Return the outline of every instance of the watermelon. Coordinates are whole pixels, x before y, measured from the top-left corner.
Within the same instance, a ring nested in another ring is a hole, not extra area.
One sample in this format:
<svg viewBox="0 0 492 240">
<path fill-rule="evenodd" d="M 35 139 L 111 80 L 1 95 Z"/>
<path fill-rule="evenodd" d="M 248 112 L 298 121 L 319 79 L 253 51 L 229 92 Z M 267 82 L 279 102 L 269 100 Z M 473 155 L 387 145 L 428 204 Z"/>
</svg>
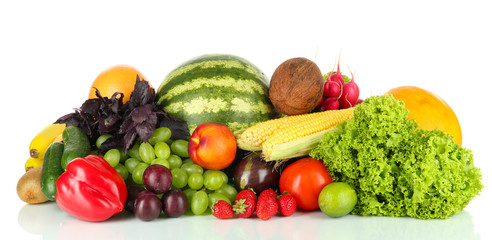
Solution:
<svg viewBox="0 0 492 240">
<path fill-rule="evenodd" d="M 233 133 L 238 134 L 247 128 L 259 122 L 265 121 L 280 116 L 268 98 L 268 89 L 269 81 L 265 74 L 250 62 L 237 56 L 221 54 L 210 54 L 197 57 L 184 63 L 169 73 L 157 90 L 156 104 L 167 113 L 186 121 L 191 134 L 200 123 L 215 122 L 225 124 Z"/>
</svg>

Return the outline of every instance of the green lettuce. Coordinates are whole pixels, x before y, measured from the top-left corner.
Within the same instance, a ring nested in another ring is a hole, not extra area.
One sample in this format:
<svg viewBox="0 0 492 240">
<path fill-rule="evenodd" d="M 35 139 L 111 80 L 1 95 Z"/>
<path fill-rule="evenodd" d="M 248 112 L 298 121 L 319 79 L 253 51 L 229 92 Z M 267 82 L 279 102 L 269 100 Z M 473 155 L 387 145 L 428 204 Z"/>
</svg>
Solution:
<svg viewBox="0 0 492 240">
<path fill-rule="evenodd" d="M 386 216 L 408 216 L 423 219 L 447 218 L 461 211 L 482 189 L 480 169 L 474 166 L 472 151 L 462 147 L 454 142 L 453 137 L 437 129 L 431 131 L 419 129 L 416 122 L 407 118 L 409 113 L 402 102 L 389 95 L 369 97 L 355 108 L 353 119 L 340 123 L 337 130 L 327 133 L 316 148 L 311 151 L 310 156 L 323 161 L 334 181 L 340 181 L 348 183 L 356 189 L 358 201 L 351 214 Z"/>
</svg>

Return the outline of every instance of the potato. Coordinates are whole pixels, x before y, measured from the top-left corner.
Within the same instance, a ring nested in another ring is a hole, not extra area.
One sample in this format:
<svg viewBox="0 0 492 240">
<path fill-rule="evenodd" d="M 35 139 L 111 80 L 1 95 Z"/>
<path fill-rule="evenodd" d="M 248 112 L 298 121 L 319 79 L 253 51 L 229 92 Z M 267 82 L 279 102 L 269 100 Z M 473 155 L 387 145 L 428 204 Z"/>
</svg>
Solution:
<svg viewBox="0 0 492 240">
<path fill-rule="evenodd" d="M 19 180 L 17 184 L 17 193 L 20 199 L 25 202 L 31 204 L 42 203 L 48 201 L 48 200 L 43 193 L 41 189 L 41 177 L 42 167 L 40 166 L 26 172 Z"/>
</svg>

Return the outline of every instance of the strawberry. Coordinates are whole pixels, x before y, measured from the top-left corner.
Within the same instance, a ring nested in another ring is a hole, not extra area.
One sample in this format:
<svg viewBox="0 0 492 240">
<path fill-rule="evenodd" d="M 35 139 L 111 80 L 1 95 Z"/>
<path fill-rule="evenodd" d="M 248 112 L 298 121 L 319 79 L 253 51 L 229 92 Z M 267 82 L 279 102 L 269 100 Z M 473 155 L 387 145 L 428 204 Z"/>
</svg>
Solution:
<svg viewBox="0 0 492 240">
<path fill-rule="evenodd" d="M 246 189 L 241 191 L 237 194 L 236 199 L 233 206 L 233 210 L 239 217 L 244 218 L 249 218 L 254 213 L 256 204 L 256 196 L 254 192 L 250 190 Z"/>
<path fill-rule="evenodd" d="M 285 193 L 284 194 L 280 196 L 277 200 L 279 211 L 282 215 L 287 216 L 289 216 L 293 214 L 296 210 L 296 201 L 294 197 L 291 194 Z"/>
<path fill-rule="evenodd" d="M 255 192 L 249 189 L 245 189 L 241 191 L 236 195 L 236 200 L 248 197 L 251 197 L 256 199 L 256 195 Z"/>
<path fill-rule="evenodd" d="M 277 194 L 274 190 L 270 188 L 270 189 L 263 190 L 260 194 L 259 197 L 264 196 L 262 195 L 267 195 L 273 197 L 275 199 L 277 199 L 278 195 Z"/>
<path fill-rule="evenodd" d="M 267 220 L 274 216 L 277 213 L 278 209 L 278 204 L 275 198 L 272 197 L 268 195 L 264 195 L 260 197 L 259 197 L 257 202 L 256 209 L 256 214 L 259 218 L 263 220 Z"/>
<path fill-rule="evenodd" d="M 231 205 L 227 202 L 223 200 L 218 200 L 213 206 L 212 211 L 214 216 L 220 219 L 226 219 L 231 218 L 234 216 L 234 212 Z"/>
</svg>

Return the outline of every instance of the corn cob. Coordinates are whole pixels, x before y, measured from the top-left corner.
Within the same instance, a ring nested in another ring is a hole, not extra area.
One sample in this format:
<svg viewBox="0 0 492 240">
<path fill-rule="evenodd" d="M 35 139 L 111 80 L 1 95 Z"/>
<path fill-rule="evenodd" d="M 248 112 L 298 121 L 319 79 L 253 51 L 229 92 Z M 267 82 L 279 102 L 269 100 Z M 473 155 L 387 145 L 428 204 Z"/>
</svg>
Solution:
<svg viewBox="0 0 492 240">
<path fill-rule="evenodd" d="M 311 114 L 306 114 L 290 116 L 270 120 L 256 124 L 248 128 L 243 132 L 239 136 L 237 140 L 240 147 L 245 150 L 256 151 L 261 150 L 262 145 L 264 141 L 266 141 L 268 137 L 281 128 L 284 128 L 309 119 L 313 115 L 320 114 L 318 113 L 313 113 Z"/>
<path fill-rule="evenodd" d="M 301 156 L 308 154 L 311 149 L 314 148 L 327 131 L 335 129 L 337 124 L 352 117 L 354 108 L 348 108 L 348 109 L 327 111 L 315 113 L 305 114 L 276 119 L 257 124 L 245 130 L 238 138 L 238 146 L 243 149 L 253 151 L 262 151 L 263 158 L 267 161 L 277 160 Z"/>
<path fill-rule="evenodd" d="M 320 113 L 322 114 L 314 115 L 308 120 L 300 122 L 296 124 L 283 128 L 275 132 L 267 138 L 268 139 L 262 143 L 262 154 L 266 161 L 282 159 L 284 155 L 283 151 L 274 153 L 274 147 L 278 145 L 292 142 L 318 133 L 324 133 L 319 136 L 321 138 L 326 131 L 336 128 L 339 123 L 352 117 L 354 108 L 347 108 L 349 109 L 326 111 Z M 309 138 L 310 141 L 306 141 L 309 139 L 304 139 L 305 143 L 309 144 L 315 139 Z M 296 149 L 295 144 L 289 144 L 289 148 Z M 320 139 L 317 139 L 318 143 Z"/>
</svg>

